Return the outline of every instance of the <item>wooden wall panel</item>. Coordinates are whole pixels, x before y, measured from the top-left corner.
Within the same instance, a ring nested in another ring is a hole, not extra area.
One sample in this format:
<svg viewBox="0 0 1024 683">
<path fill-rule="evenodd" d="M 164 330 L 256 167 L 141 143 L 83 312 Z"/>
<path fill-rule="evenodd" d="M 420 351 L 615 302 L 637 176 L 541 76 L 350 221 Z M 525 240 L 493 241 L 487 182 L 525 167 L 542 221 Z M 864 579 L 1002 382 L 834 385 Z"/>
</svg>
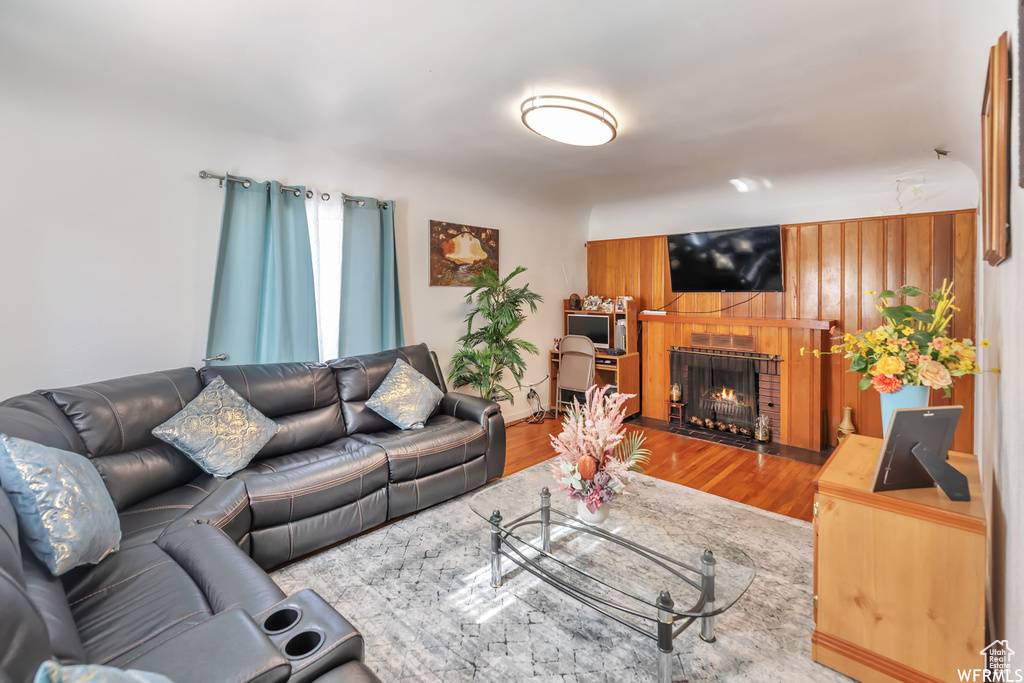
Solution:
<svg viewBox="0 0 1024 683">
<path fill-rule="evenodd" d="M 839 329 L 854 331 L 861 329 L 862 301 L 863 297 L 862 293 L 866 288 L 862 283 L 862 277 L 864 256 L 861 246 L 863 229 L 861 223 L 855 221 L 843 223 L 842 281 L 840 285 L 842 296 L 840 308 Z M 842 406 L 855 406 L 859 403 L 858 388 L 855 383 L 845 381 L 842 375 L 846 371 L 845 359 L 835 356 L 828 359 L 831 383 L 829 389 L 830 415 L 837 415 L 842 420 Z"/>
<path fill-rule="evenodd" d="M 890 223 L 884 220 L 860 221 L 860 288 L 853 294 L 860 300 L 860 320 L 856 328 L 841 330 L 853 332 L 878 326 L 882 320 L 873 298 L 864 294 L 865 290 L 879 292 L 885 289 L 889 264 L 893 261 L 889 258 L 890 252 L 887 248 Z M 855 425 L 862 434 L 878 436 L 882 433 L 880 402 L 877 392 L 870 390 L 862 392 L 858 390 L 856 382 L 847 380 L 843 385 L 852 385 L 855 396 L 854 402 L 844 404 L 854 408 Z M 848 367 L 846 359 L 834 358 L 832 362 L 839 363 L 844 370 Z M 858 381 L 860 377 L 852 377 Z"/>
<path fill-rule="evenodd" d="M 844 315 L 844 250 L 843 225 L 839 223 L 821 224 L 818 268 L 819 272 L 819 297 L 817 314 L 811 317 L 842 322 Z M 824 361 L 818 363 L 826 378 L 826 393 L 823 407 L 828 417 L 837 416 L 841 420 L 844 391 L 843 384 L 844 369 L 836 358 L 826 357 Z M 831 342 L 826 340 L 825 345 L 830 346 Z"/>
<path fill-rule="evenodd" d="M 645 324 L 643 334 L 652 336 L 650 349 L 689 344 L 689 330 L 742 333 L 722 318 L 741 317 L 835 319 L 841 321 L 835 335 L 876 327 L 882 320 L 866 290 L 898 289 L 902 284 L 915 284 L 926 290 L 939 286 L 944 278 L 953 279 L 960 309 L 953 321 L 954 336 L 975 338 L 976 210 L 959 211 L 783 226 L 785 292 L 762 294 L 752 299 L 743 293 L 672 293 L 667 263 L 667 245 L 664 236 L 598 241 L 588 243 L 588 293 L 609 297 L 628 295 L 638 299 L 641 310 L 665 307 L 669 312 L 698 313 L 709 311 L 707 325 L 683 326 Z M 879 398 L 875 390 L 857 391 L 858 375 L 846 372 L 849 362 L 837 355 L 823 360 L 816 369 L 802 360 L 781 371 L 784 392 L 814 378 L 812 373 L 824 373 L 827 440 L 834 445 L 843 406 L 851 406 L 857 431 L 870 436 L 881 436 Z M 933 404 L 963 404 L 964 411 L 953 448 L 970 453 L 973 447 L 974 379 L 958 378 L 950 400 L 933 391 Z M 667 363 L 644 354 L 643 414 L 660 417 L 669 383 Z M 759 350 L 768 353 L 797 350 L 818 340 L 803 339 L 807 332 L 768 328 L 748 328 L 747 333 L 756 335 Z M 804 433 L 808 425 L 780 425 L 783 432 Z M 924 298 L 910 302 L 921 306 Z"/>
</svg>

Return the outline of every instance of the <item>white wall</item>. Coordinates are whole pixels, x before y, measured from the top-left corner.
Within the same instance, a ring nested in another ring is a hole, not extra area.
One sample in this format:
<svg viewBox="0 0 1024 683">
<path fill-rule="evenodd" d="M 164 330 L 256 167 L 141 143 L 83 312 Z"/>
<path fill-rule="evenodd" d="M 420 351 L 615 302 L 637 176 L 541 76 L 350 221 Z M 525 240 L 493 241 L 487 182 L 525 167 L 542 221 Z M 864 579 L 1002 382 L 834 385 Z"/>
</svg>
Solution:
<svg viewBox="0 0 1024 683">
<path fill-rule="evenodd" d="M 596 204 L 591 211 L 588 237 L 593 240 L 746 227 L 761 225 L 799 223 L 972 208 L 978 205 L 978 184 L 973 172 L 953 155 L 940 159 L 933 153 L 923 155 L 918 162 L 895 167 L 851 169 L 842 172 L 768 179 L 755 176 L 743 184 L 749 191 L 741 192 L 726 182 L 661 196 L 620 199 Z"/>
<path fill-rule="evenodd" d="M 999 367 L 1001 375 L 986 374 L 979 379 L 978 393 L 981 398 L 979 413 L 981 428 L 977 432 L 990 512 L 991 576 L 994 608 L 990 617 L 995 637 L 1006 638 L 1019 652 L 1024 640 L 1024 587 L 1021 570 L 1024 565 L 1024 390 L 1024 362 L 1020 359 L 1024 337 L 1024 317 L 1021 312 L 1021 294 L 1024 290 L 1024 246 L 1018 238 L 1015 254 L 997 268 L 979 262 L 980 336 L 993 344 L 981 354 L 982 367 Z M 1019 78 L 1012 79 L 1011 109 L 1010 192 L 1010 225 L 1012 234 L 1024 235 L 1024 192 L 1021 188 L 1018 162 L 1021 146 L 1018 102 L 1021 95 Z M 972 27 L 988 45 L 994 44 L 1002 31 L 1010 31 L 1011 74 L 1018 74 L 1017 0 L 987 0 L 986 23 Z M 979 62 L 988 62 L 986 49 Z"/>
<path fill-rule="evenodd" d="M 419 176 L 398 175 L 326 151 L 226 130 L 188 130 L 144 112 L 121 111 L 101 102 L 57 103 L 6 98 L 0 105 L 0 188 L 0 325 L 0 398 L 35 389 L 61 386 L 186 365 L 196 366 L 204 355 L 223 196 L 215 181 L 200 181 L 197 171 L 229 172 L 395 201 L 400 281 L 406 340 L 411 343 L 425 342 L 438 353 L 445 369 L 463 329 L 465 287 L 428 287 L 427 224 L 432 218 L 500 229 L 502 275 L 521 263 L 529 269 L 523 277 L 548 302 L 523 326 L 521 335 L 537 344 L 543 355 L 531 359 L 527 380 L 540 380 L 547 372 L 546 352 L 561 329 L 561 300 L 566 296 L 561 261 L 580 284 L 585 282 L 585 211 L 497 194 L 463 182 L 431 176 L 428 167 Z M 507 419 L 526 414 L 525 398 L 505 410 Z M 545 384 L 538 389 L 547 402 Z"/>
</svg>

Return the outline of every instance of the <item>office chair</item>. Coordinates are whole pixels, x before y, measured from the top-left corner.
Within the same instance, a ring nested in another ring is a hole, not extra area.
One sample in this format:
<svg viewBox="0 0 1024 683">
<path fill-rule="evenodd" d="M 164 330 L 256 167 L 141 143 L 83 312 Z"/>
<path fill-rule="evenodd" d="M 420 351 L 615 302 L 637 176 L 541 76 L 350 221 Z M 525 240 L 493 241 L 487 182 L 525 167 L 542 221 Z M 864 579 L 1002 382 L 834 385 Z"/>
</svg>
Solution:
<svg viewBox="0 0 1024 683">
<path fill-rule="evenodd" d="M 571 407 L 575 396 L 582 402 L 584 393 L 595 383 L 595 362 L 596 350 L 593 342 L 589 337 L 578 335 L 569 335 L 562 338 L 559 347 L 559 362 L 556 397 L 557 401 L 556 411 L 562 410 L 563 405 Z"/>
</svg>

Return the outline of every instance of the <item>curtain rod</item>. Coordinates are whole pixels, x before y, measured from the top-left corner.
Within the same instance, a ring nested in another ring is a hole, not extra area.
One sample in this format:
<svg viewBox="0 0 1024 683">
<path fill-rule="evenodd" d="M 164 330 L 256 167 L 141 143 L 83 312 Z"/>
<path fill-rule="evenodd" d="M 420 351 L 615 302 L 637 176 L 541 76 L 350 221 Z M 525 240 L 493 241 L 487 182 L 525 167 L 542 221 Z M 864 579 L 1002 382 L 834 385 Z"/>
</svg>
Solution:
<svg viewBox="0 0 1024 683">
<path fill-rule="evenodd" d="M 204 170 L 200 170 L 199 175 L 200 179 L 215 179 L 219 181 L 219 187 L 223 188 L 225 180 L 242 184 L 243 187 L 248 188 L 252 185 L 252 180 L 234 178 L 213 174 Z M 280 189 L 281 193 L 288 191 L 293 192 L 295 197 L 299 197 L 301 193 L 301 189 L 282 185 Z M 365 200 L 347 196 L 343 194 L 341 196 L 343 202 L 354 201 L 360 206 L 364 206 Z M 326 201 L 330 200 L 330 194 L 324 191 L 320 196 L 321 200 Z M 389 208 L 387 202 L 377 201 L 378 208 L 385 209 Z M 307 199 L 312 199 L 314 195 L 311 190 L 307 190 L 305 194 Z"/>
</svg>

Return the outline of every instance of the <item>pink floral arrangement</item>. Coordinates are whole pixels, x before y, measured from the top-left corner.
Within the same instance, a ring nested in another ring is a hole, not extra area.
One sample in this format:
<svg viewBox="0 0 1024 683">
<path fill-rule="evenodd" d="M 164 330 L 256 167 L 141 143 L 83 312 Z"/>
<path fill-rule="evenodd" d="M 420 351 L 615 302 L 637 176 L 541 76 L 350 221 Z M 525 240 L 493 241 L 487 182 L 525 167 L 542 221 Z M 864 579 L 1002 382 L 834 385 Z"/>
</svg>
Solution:
<svg viewBox="0 0 1024 683">
<path fill-rule="evenodd" d="M 594 385 L 586 393 L 583 407 L 574 399 L 572 408 L 566 413 L 561 434 L 549 438 L 558 457 L 552 465 L 553 474 L 561 489 L 568 491 L 570 498 L 584 501 L 588 510 L 593 513 L 622 493 L 630 480 L 630 472 L 641 471 L 641 466 L 648 461 L 650 451 L 643 448 L 644 434 L 639 430 L 627 435 L 623 422 L 625 415 L 625 403 L 633 394 L 616 394 L 606 397 L 604 388 Z"/>
</svg>

